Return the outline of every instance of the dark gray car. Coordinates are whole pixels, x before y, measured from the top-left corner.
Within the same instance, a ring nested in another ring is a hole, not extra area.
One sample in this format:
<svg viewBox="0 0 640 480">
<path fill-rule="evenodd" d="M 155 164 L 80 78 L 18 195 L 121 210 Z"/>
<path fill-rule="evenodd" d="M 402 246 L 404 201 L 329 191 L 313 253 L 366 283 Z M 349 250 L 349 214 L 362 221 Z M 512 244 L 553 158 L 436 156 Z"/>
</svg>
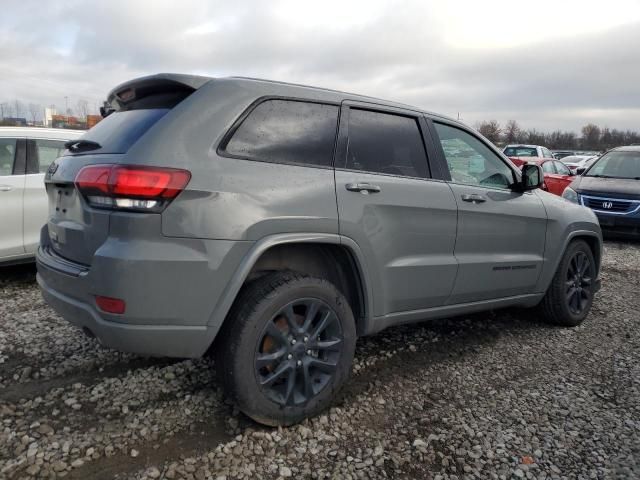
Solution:
<svg viewBox="0 0 640 480">
<path fill-rule="evenodd" d="M 459 122 L 408 106 L 330 90 L 244 78 L 211 78 L 164 74 L 133 80 L 115 88 L 108 97 L 111 114 L 77 141 L 51 166 L 45 179 L 50 203 L 48 224 L 43 228 L 38 256 L 38 280 L 45 298 L 62 316 L 111 348 L 143 354 L 196 358 L 211 350 L 218 355 L 217 369 L 241 409 L 257 421 L 272 425 L 292 424 L 325 408 L 350 373 L 356 339 L 392 325 L 510 306 L 532 307 L 539 305 L 544 317 L 560 325 L 575 326 L 586 318 L 597 290 L 602 234 L 592 211 L 537 189 L 543 179 L 539 166 L 526 165 L 522 173 L 484 138 Z"/>
</svg>

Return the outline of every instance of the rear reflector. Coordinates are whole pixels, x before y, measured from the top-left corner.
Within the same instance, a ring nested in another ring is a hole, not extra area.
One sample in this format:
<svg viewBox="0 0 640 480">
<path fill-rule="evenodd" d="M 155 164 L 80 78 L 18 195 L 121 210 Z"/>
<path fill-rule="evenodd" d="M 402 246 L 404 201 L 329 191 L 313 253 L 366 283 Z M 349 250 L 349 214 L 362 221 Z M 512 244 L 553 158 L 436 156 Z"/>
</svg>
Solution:
<svg viewBox="0 0 640 480">
<path fill-rule="evenodd" d="M 83 168 L 77 174 L 75 182 L 78 189 L 92 206 L 99 208 L 122 209 L 140 211 L 160 211 L 185 188 L 191 177 L 190 172 L 185 170 L 169 168 L 117 165 L 91 165 Z"/>
<path fill-rule="evenodd" d="M 102 296 L 95 296 L 96 304 L 102 311 L 113 314 L 124 314 L 126 307 L 125 301 L 120 299 Z"/>
</svg>

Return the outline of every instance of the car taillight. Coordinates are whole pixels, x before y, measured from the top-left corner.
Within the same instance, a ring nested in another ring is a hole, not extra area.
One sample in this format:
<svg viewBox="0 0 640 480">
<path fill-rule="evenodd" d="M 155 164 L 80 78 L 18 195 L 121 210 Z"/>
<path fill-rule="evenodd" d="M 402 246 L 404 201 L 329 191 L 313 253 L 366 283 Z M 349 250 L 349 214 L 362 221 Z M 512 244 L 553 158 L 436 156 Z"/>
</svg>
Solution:
<svg viewBox="0 0 640 480">
<path fill-rule="evenodd" d="M 103 208 L 158 212 L 165 208 L 185 187 L 191 178 L 190 172 L 185 170 L 169 168 L 138 166 L 114 165 L 91 165 L 82 168 L 77 175 L 75 181 L 76 186 L 92 207 Z"/>
</svg>

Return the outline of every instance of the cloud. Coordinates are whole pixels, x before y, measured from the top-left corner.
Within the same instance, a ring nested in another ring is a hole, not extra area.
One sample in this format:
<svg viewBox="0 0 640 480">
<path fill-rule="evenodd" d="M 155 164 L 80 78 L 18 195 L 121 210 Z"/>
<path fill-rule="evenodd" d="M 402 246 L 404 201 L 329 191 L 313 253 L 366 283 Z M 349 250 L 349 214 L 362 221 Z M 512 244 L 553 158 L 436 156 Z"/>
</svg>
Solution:
<svg viewBox="0 0 640 480">
<path fill-rule="evenodd" d="M 482 9 L 464 2 L 373 1 L 363 2 L 326 1 L 321 3 L 286 0 L 271 2 L 131 1 L 119 0 L 88 2 L 65 0 L 44 4 L 32 0 L 10 1 L 4 6 L 0 26 L 0 101 L 20 100 L 63 107 L 67 96 L 70 107 L 82 97 L 95 107 L 113 86 L 137 76 L 169 71 L 194 73 L 216 76 L 243 75 L 310 84 L 396 100 L 461 118 L 472 124 L 483 119 L 518 119 L 524 127 L 577 129 L 588 121 L 619 128 L 636 128 L 640 112 L 640 63 L 636 60 L 640 36 L 640 4 L 631 0 L 610 0 L 605 13 L 573 0 L 561 7 L 549 0 L 537 1 L 534 14 L 531 3 L 488 0 Z"/>
</svg>

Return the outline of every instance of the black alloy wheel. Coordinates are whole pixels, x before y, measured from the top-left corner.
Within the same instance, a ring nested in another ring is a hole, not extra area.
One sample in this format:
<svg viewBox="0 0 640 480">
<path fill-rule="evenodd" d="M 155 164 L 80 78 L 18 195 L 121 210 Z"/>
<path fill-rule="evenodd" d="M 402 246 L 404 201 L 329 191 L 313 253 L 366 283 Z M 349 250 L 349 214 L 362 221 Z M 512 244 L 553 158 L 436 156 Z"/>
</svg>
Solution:
<svg viewBox="0 0 640 480">
<path fill-rule="evenodd" d="M 579 239 L 571 242 L 565 250 L 545 295 L 540 304 L 540 308 L 544 318 L 550 322 L 560 326 L 573 327 L 581 324 L 589 314 L 597 289 L 597 275 L 598 269 L 593 252 L 585 240 Z"/>
<path fill-rule="evenodd" d="M 577 251 L 570 260 L 568 265 L 566 279 L 566 299 L 567 305 L 571 313 L 575 315 L 580 315 L 590 305 L 592 297 L 592 292 L 593 268 L 590 260 L 586 253 L 582 251 Z"/>
<path fill-rule="evenodd" d="M 301 405 L 308 402 L 327 386 L 336 371 L 343 343 L 342 330 L 336 314 L 331 307 L 321 300 L 312 298 L 304 298 L 293 301 L 282 308 L 265 326 L 256 350 L 254 362 L 256 378 L 264 394 L 277 403 L 284 406 Z"/>
</svg>

